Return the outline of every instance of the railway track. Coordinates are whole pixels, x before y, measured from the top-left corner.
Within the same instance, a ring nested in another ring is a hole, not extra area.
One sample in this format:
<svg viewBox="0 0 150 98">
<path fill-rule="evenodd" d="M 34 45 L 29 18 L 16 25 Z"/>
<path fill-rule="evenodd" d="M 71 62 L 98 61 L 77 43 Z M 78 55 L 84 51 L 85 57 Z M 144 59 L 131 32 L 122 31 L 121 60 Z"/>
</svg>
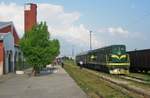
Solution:
<svg viewBox="0 0 150 98">
<path fill-rule="evenodd" d="M 146 81 L 143 79 L 135 77 L 129 76 L 120 76 L 121 78 L 132 81 L 144 84 L 149 85 L 150 85 L 150 82 Z"/>
<path fill-rule="evenodd" d="M 133 85 L 137 83 L 140 83 L 145 84 L 145 81 L 134 78 L 133 78 L 126 76 L 120 76 L 118 77 L 104 73 L 99 72 L 88 69 L 85 69 L 88 71 L 98 75 L 100 78 L 102 80 L 109 83 L 110 84 L 115 85 L 122 88 L 126 90 L 125 92 L 123 91 L 124 94 L 126 92 L 131 93 L 131 92 L 139 96 L 141 96 L 140 98 L 150 98 L 150 87 L 149 89 L 145 89 L 140 87 L 136 85 Z M 131 84 L 131 81 L 134 82 L 134 84 L 132 82 Z M 138 98 L 140 97 L 136 97 Z"/>
<path fill-rule="evenodd" d="M 150 75 L 146 74 L 133 73 L 128 74 L 130 75 L 126 75 L 129 77 L 138 79 L 138 80 L 150 82 Z"/>
<path fill-rule="evenodd" d="M 139 88 L 135 86 L 130 86 L 129 87 L 128 82 L 124 81 L 118 81 L 114 79 L 104 76 L 100 76 L 100 78 L 104 79 L 104 80 L 117 85 L 120 86 L 129 91 L 133 91 L 132 92 L 142 96 L 145 98 L 150 98 L 150 92 L 148 92 L 141 88 Z"/>
</svg>

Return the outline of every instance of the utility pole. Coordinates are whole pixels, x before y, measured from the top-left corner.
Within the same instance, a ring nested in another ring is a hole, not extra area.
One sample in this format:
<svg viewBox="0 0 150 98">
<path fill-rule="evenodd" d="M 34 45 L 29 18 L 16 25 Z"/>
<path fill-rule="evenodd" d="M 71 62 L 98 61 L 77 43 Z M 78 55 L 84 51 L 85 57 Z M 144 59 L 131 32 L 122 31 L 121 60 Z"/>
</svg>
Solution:
<svg viewBox="0 0 150 98">
<path fill-rule="evenodd" d="M 90 32 L 90 50 L 92 50 L 92 31 L 88 31 Z"/>
<path fill-rule="evenodd" d="M 72 57 L 74 60 L 74 46 L 72 44 Z"/>
</svg>

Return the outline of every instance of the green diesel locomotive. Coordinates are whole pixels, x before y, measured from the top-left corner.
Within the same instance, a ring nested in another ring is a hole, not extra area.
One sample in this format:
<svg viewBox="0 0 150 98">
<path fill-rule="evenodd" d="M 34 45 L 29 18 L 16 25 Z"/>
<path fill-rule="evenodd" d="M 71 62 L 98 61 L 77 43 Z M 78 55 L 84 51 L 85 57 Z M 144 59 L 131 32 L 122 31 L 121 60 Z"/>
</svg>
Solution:
<svg viewBox="0 0 150 98">
<path fill-rule="evenodd" d="M 81 66 L 91 68 L 97 70 L 104 71 L 111 74 L 128 74 L 129 72 L 130 61 L 129 60 L 129 56 L 126 52 L 126 48 L 125 45 L 113 45 L 109 46 L 93 50 L 79 54 L 76 57 L 76 61 L 77 65 L 80 65 L 81 67 L 80 62 L 83 62 L 83 65 Z"/>
</svg>

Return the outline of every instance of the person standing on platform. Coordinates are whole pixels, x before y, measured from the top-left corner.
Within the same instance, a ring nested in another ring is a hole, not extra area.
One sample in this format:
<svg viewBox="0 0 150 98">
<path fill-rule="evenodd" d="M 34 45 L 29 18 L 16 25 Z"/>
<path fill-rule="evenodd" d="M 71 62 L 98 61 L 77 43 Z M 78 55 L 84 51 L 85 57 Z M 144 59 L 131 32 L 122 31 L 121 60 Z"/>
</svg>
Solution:
<svg viewBox="0 0 150 98">
<path fill-rule="evenodd" d="M 78 62 L 80 63 L 80 69 L 82 69 L 83 65 L 83 61 Z"/>
<path fill-rule="evenodd" d="M 61 60 L 61 65 L 63 69 L 64 67 L 64 63 L 62 58 Z"/>
</svg>

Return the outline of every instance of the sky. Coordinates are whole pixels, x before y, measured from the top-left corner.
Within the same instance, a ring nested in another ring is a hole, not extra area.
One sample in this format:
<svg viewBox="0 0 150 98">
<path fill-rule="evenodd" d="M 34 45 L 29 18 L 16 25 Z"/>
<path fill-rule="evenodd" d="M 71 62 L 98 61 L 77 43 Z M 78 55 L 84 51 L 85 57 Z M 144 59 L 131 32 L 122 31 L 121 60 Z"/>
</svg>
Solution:
<svg viewBox="0 0 150 98">
<path fill-rule="evenodd" d="M 89 41 L 90 37 L 89 35 L 89 31 L 92 31 L 92 49 L 94 49 L 110 45 L 118 44 L 122 44 L 126 45 L 128 51 L 136 49 L 145 49 L 150 48 L 150 43 L 149 45 L 150 39 L 149 40 L 150 32 L 150 8 L 149 3 L 150 5 L 150 0 L 0 0 L 0 21 L 13 21 L 16 28 L 21 39 L 24 33 L 24 4 L 29 2 L 38 4 L 37 13 L 38 11 L 38 22 L 42 21 L 46 21 L 49 28 L 49 31 L 51 35 L 51 38 L 55 38 L 59 39 L 61 46 L 61 55 L 64 56 L 64 55 L 71 56 L 81 52 L 89 50 Z"/>
</svg>

